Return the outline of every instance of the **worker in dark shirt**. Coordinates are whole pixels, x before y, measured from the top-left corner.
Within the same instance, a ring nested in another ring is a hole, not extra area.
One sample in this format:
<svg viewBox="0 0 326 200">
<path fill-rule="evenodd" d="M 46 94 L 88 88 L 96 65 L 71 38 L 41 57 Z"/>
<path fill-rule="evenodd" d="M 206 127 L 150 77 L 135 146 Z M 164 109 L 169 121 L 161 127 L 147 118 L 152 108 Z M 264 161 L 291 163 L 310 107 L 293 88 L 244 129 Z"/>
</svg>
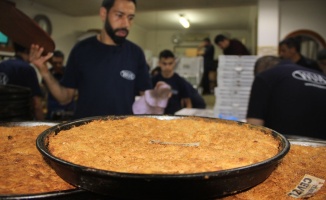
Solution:
<svg viewBox="0 0 326 200">
<path fill-rule="evenodd" d="M 214 66 L 214 55 L 215 51 L 214 47 L 209 38 L 204 38 L 203 42 L 199 45 L 198 50 L 198 56 L 202 56 L 204 61 L 204 71 L 202 76 L 201 85 L 203 88 L 203 94 L 210 94 L 211 92 L 209 76 L 209 71 L 213 70 Z"/>
<path fill-rule="evenodd" d="M 256 66 L 265 65 L 264 69 L 260 68 L 259 73 L 256 74 L 251 90 L 248 107 L 247 116 L 247 123 L 268 127 L 282 134 L 316 138 L 326 140 L 326 128 L 325 124 L 326 118 L 326 108 L 324 104 L 326 97 L 326 75 L 315 70 L 304 67 L 285 60 L 281 60 L 277 57 L 273 56 L 263 56 L 256 61 L 260 63 Z"/>
<path fill-rule="evenodd" d="M 282 40 L 279 44 L 279 54 L 282 59 L 290 60 L 292 62 L 298 65 L 308 68 L 316 70 L 320 72 L 321 72 L 321 69 L 319 67 L 317 62 L 311 59 L 305 57 L 299 52 L 301 51 L 300 42 L 297 38 L 292 37 Z"/>
<path fill-rule="evenodd" d="M 224 55 L 250 55 L 249 50 L 246 48 L 244 44 L 242 44 L 239 40 L 235 39 L 230 39 L 225 36 L 221 34 L 216 36 L 214 41 L 216 45 L 220 47 L 223 51 Z"/>
<path fill-rule="evenodd" d="M 23 46 L 17 43 L 14 43 L 15 57 L 7 60 L 0 63 L 0 85 L 8 85 L 6 84 L 20 86 L 28 88 L 31 90 L 32 101 L 33 119 L 38 120 L 44 120 L 43 105 L 42 106 L 43 96 L 43 92 L 38 81 L 37 75 L 35 70 L 30 64 L 29 50 Z"/>
</svg>

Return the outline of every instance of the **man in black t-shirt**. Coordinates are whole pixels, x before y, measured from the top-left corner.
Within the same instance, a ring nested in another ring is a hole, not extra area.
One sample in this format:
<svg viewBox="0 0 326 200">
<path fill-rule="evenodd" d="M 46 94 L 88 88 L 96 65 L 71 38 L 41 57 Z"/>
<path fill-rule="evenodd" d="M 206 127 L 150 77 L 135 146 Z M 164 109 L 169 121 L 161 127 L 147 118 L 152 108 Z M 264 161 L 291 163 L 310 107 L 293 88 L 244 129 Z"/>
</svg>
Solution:
<svg viewBox="0 0 326 200">
<path fill-rule="evenodd" d="M 90 37 L 78 42 L 71 51 L 68 58 L 64 75 L 60 83 L 54 78 L 44 64 L 44 60 L 50 59 L 51 55 L 41 56 L 42 50 L 38 45 L 32 45 L 31 52 L 36 58 L 33 63 L 39 70 L 50 92 L 61 104 L 67 104 L 73 100 L 78 90 L 78 97 L 76 103 L 76 108 L 73 118 L 76 119 L 95 116 L 106 115 L 133 115 L 132 108 L 136 95 L 144 94 L 144 91 L 152 88 L 151 82 L 144 54 L 140 47 L 127 39 L 130 30 L 135 16 L 136 8 L 136 0 L 102 0 L 102 4 L 99 13 L 103 27 L 98 35 Z"/>
<path fill-rule="evenodd" d="M 285 63 L 282 62 L 274 67 L 260 73 L 256 76 L 252 86 L 247 115 L 247 122 L 252 124 L 265 126 L 286 135 L 294 135 L 317 138 L 326 139 L 326 128 L 325 124 L 326 120 L 326 108 L 325 104 L 326 94 L 326 76 L 320 72 L 297 65 L 289 62 Z"/>
<path fill-rule="evenodd" d="M 42 103 L 43 97 L 43 93 L 38 81 L 37 75 L 35 69 L 30 65 L 29 60 L 29 50 L 17 43 L 14 43 L 15 57 L 12 59 L 7 60 L 0 63 L 0 85 L 7 85 L 7 84 L 20 86 L 28 88 L 31 90 L 32 100 L 33 119 L 37 120 L 43 120 L 44 118 L 43 107 Z"/>
<path fill-rule="evenodd" d="M 209 76 L 209 71 L 213 70 L 214 66 L 214 55 L 215 51 L 214 47 L 211 42 L 209 38 L 205 38 L 203 41 L 203 42 L 199 47 L 198 55 L 201 56 L 203 56 L 204 64 L 204 71 L 202 76 L 201 85 L 203 88 L 203 94 L 210 94 L 211 92 Z"/>
<path fill-rule="evenodd" d="M 230 39 L 225 36 L 221 34 L 220 34 L 216 36 L 214 40 L 215 44 L 220 47 L 223 51 L 223 54 L 226 55 L 250 55 L 250 53 L 249 51 L 244 44 L 242 44 L 239 40 L 235 39 Z"/>
<path fill-rule="evenodd" d="M 300 43 L 298 39 L 293 37 L 285 39 L 279 43 L 279 53 L 281 58 L 283 59 L 292 61 L 292 62 L 304 67 L 312 69 L 319 71 L 321 71 L 319 67 L 318 66 L 317 62 L 311 59 L 307 58 L 300 53 L 301 51 Z"/>
<path fill-rule="evenodd" d="M 186 80 L 181 77 L 174 71 L 176 64 L 175 57 L 173 53 L 169 50 L 164 50 L 160 52 L 159 59 L 159 65 L 161 69 L 161 73 L 157 74 L 156 76 L 152 77 L 152 84 L 155 85 L 159 82 L 162 81 L 166 83 L 170 86 L 172 90 L 172 94 L 168 101 L 168 104 L 164 110 L 164 114 L 173 114 L 179 110 L 183 108 L 192 108 L 192 103 L 190 98 L 191 92 L 187 85 Z"/>
</svg>

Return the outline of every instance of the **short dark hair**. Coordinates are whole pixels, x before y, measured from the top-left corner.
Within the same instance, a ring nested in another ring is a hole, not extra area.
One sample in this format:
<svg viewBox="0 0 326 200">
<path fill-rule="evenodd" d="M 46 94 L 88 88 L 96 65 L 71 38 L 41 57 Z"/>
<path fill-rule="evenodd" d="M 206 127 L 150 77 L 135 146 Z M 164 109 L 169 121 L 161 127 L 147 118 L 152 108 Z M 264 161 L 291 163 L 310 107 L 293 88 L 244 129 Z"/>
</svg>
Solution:
<svg viewBox="0 0 326 200">
<path fill-rule="evenodd" d="M 266 55 L 268 56 L 263 56 L 257 59 L 254 66 L 254 76 L 255 76 L 259 73 L 264 71 L 275 66 L 280 63 L 281 59 L 278 57 L 274 56 L 270 56 Z"/>
<path fill-rule="evenodd" d="M 172 51 L 168 50 L 164 50 L 162 51 L 161 51 L 159 55 L 159 59 L 166 58 L 175 58 L 175 57 Z"/>
<path fill-rule="evenodd" d="M 279 43 L 279 46 L 284 45 L 285 45 L 289 48 L 295 48 L 298 53 L 300 53 L 301 49 L 299 38 L 294 37 L 291 37 L 287 38 L 283 40 Z"/>
<path fill-rule="evenodd" d="M 225 40 L 226 38 L 227 40 L 227 37 L 221 34 L 220 34 L 216 36 L 214 40 L 214 41 L 217 45 L 218 43 Z"/>
<path fill-rule="evenodd" d="M 101 6 L 106 8 L 106 10 L 110 10 L 112 8 L 115 1 L 116 0 L 103 0 L 102 5 Z M 129 0 L 127 1 L 131 1 L 136 5 L 137 5 L 136 2 L 136 0 Z"/>
<path fill-rule="evenodd" d="M 29 51 L 30 50 L 21 45 L 15 42 L 13 44 L 14 49 L 16 53 L 20 52 L 21 53 L 28 53 Z"/>
<path fill-rule="evenodd" d="M 326 49 L 322 49 L 324 50 L 320 50 L 317 54 L 317 60 L 320 61 L 322 60 L 326 60 Z"/>
<path fill-rule="evenodd" d="M 207 37 L 202 40 L 209 43 L 211 43 L 211 42 L 210 38 Z"/>
<path fill-rule="evenodd" d="M 58 50 L 57 50 L 53 52 L 53 57 L 57 57 L 64 58 L 64 55 L 62 51 Z"/>
</svg>

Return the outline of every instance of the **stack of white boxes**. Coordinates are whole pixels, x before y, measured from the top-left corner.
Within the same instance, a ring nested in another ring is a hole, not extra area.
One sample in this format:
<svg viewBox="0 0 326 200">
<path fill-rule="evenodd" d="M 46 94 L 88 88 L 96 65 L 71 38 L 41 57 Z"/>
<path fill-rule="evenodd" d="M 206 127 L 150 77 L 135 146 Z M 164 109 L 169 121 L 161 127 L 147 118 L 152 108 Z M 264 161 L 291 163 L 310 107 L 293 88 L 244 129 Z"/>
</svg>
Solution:
<svg viewBox="0 0 326 200">
<path fill-rule="evenodd" d="M 181 57 L 178 62 L 175 70 L 180 76 L 185 78 L 186 80 L 192 84 L 194 88 L 198 89 L 202 77 L 203 71 L 203 57 L 199 56 L 200 57 Z"/>
<path fill-rule="evenodd" d="M 254 65 L 258 57 L 256 56 L 227 56 L 221 55 L 219 57 L 217 78 L 218 82 L 218 86 L 215 90 L 216 101 L 214 108 L 214 116 L 216 117 L 241 121 L 245 121 L 249 99 L 252 83 L 254 79 Z"/>
</svg>

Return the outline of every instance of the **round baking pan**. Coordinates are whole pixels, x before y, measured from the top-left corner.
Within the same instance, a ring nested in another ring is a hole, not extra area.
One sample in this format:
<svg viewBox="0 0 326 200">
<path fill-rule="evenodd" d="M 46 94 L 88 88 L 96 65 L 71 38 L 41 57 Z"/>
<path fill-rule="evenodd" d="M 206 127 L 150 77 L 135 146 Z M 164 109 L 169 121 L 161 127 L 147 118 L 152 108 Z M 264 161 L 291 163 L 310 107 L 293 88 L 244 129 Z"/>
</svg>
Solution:
<svg viewBox="0 0 326 200">
<path fill-rule="evenodd" d="M 116 120 L 125 118 L 129 116 L 99 116 L 72 121 L 56 125 L 40 134 L 36 141 L 37 147 L 59 176 L 71 184 L 84 189 L 97 193 L 123 199 L 210 199 L 236 193 L 254 186 L 262 182 L 267 178 L 290 149 L 290 145 L 287 139 L 282 135 L 268 128 L 257 126 L 252 126 L 246 123 L 212 118 L 196 117 L 190 117 L 195 120 L 200 118 L 218 123 L 232 123 L 239 126 L 248 127 L 261 130 L 266 134 L 271 134 L 279 143 L 279 153 L 273 157 L 262 162 L 242 167 L 232 169 L 213 172 L 186 174 L 142 174 L 122 173 L 96 169 L 78 165 L 63 160 L 55 156 L 48 150 L 49 138 L 60 133 L 61 130 L 67 130 L 74 127 L 83 125 L 95 120 Z M 144 115 L 140 115 L 136 117 L 144 117 L 155 118 L 164 120 L 189 118 L 186 116 Z"/>
<path fill-rule="evenodd" d="M 3 200 L 14 200 L 31 199 L 36 200 L 47 199 L 45 200 L 54 199 L 52 200 L 61 199 L 82 199 L 80 200 L 87 199 L 102 199 L 103 197 L 99 195 L 80 189 L 75 188 L 77 189 L 73 189 L 61 191 L 56 191 L 44 193 L 26 194 L 18 194 L 6 195 L 0 194 L 0 199 Z M 26 127 L 38 126 L 42 125 L 53 126 L 57 125 L 58 123 L 53 122 L 39 121 L 22 121 L 20 122 L 0 122 L 0 126 L 11 127 L 21 126 Z"/>
<path fill-rule="evenodd" d="M 72 190 L 68 190 L 55 192 L 42 193 L 36 194 L 30 194 L 10 195 L 1 195 L 0 193 L 0 199 L 3 200 L 26 200 L 24 199 L 41 200 L 43 199 L 48 200 L 75 200 L 73 199 L 80 200 L 87 200 L 92 199 L 97 200 L 104 199 L 101 196 L 81 189 L 70 189 Z"/>
</svg>

